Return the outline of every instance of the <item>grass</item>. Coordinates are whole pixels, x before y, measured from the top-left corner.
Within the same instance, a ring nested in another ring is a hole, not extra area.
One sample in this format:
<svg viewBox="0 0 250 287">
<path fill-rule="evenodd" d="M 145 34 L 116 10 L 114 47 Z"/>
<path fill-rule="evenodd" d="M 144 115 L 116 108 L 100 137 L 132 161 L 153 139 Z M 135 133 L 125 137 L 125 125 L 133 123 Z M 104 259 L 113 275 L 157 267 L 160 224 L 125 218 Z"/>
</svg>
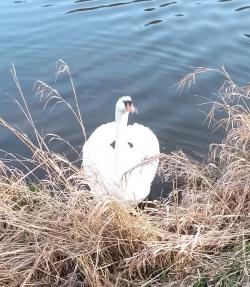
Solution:
<svg viewBox="0 0 250 287">
<path fill-rule="evenodd" d="M 32 152 L 33 157 L 27 161 L 14 155 L 8 155 L 11 159 L 23 164 L 25 172 L 10 167 L 9 160 L 0 160 L 0 286 L 154 286 L 249 286 L 250 256 L 250 117 L 248 105 L 250 98 L 250 85 L 241 87 L 234 83 L 223 67 L 217 70 L 200 68 L 187 76 L 180 82 L 181 90 L 192 83 L 201 72 L 218 72 L 226 79 L 218 92 L 218 101 L 214 105 L 207 119 L 214 128 L 223 127 L 227 133 L 222 143 L 211 145 L 207 161 L 202 163 L 194 161 L 181 152 L 160 155 L 159 175 L 164 181 L 173 181 L 173 189 L 168 199 L 159 199 L 142 209 L 110 199 L 98 199 L 91 195 L 87 189 L 88 180 L 82 169 L 62 156 L 51 151 L 46 136 L 42 137 L 36 128 L 13 67 L 12 72 L 20 94 L 19 104 L 34 131 L 35 138 L 33 142 L 23 133 L 0 118 L 1 125 L 11 130 Z M 34 86 L 36 93 L 47 106 L 52 106 L 62 102 L 73 112 L 85 137 L 85 132 L 80 113 L 74 88 L 73 95 L 76 102 L 76 110 L 69 106 L 56 90 L 41 82 L 37 82 Z M 27 179 L 39 169 L 43 171 L 44 178 L 34 183 L 27 183 Z M 68 74 L 72 88 L 73 82 L 68 67 L 62 60 L 58 62 L 58 72 Z M 217 120 L 213 117 L 217 111 L 223 111 L 223 117 Z"/>
</svg>

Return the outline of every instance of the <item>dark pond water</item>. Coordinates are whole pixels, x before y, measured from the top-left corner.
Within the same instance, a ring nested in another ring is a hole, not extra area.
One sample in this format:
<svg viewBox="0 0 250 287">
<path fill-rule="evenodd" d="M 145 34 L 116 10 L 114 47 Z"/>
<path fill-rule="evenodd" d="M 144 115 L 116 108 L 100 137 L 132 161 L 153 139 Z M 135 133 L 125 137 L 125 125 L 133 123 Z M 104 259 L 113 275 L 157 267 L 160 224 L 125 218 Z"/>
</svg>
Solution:
<svg viewBox="0 0 250 287">
<path fill-rule="evenodd" d="M 214 100 L 213 94 L 223 79 L 211 73 L 201 78 L 188 94 L 178 95 L 175 84 L 187 73 L 191 71 L 190 66 L 218 67 L 223 64 L 235 80 L 241 84 L 247 83 L 250 77 L 250 1 L 238 0 L 205 0 L 187 0 L 179 1 L 157 0 L 41 0 L 11 1 L 5 0 L 0 2 L 0 116 L 22 128 L 29 135 L 31 130 L 23 114 L 13 102 L 12 97 L 19 97 L 9 70 L 13 61 L 16 68 L 21 85 L 37 126 L 44 133 L 51 132 L 59 134 L 79 150 L 83 142 L 83 137 L 80 129 L 70 112 L 63 105 L 59 105 L 51 112 L 43 110 L 43 106 L 32 90 L 34 81 L 39 79 L 55 86 L 69 102 L 73 103 L 71 88 L 67 77 L 62 77 L 55 83 L 55 63 L 61 57 L 70 67 L 86 129 L 87 136 L 99 125 L 114 118 L 114 103 L 119 96 L 126 95 L 132 96 L 138 107 L 139 113 L 131 119 L 150 127 L 157 134 L 163 153 L 181 149 L 191 155 L 198 153 L 206 153 L 211 142 L 220 142 L 222 135 L 219 131 L 212 133 L 204 122 L 209 106 L 199 106 L 207 99 Z M 25 155 L 25 148 L 7 131 L 0 128 L 0 148 Z M 74 152 L 62 143 L 53 143 L 54 150 L 75 159 Z"/>
</svg>

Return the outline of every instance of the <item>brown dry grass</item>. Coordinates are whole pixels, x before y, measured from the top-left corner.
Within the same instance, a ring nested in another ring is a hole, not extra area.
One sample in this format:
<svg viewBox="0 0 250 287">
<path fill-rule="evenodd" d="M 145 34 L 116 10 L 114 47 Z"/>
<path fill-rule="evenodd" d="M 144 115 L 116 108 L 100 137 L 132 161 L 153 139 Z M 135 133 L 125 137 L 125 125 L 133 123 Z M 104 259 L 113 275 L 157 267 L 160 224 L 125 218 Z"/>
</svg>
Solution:
<svg viewBox="0 0 250 287">
<path fill-rule="evenodd" d="M 25 173 L 10 167 L 2 160 L 0 164 L 1 177 L 0 182 L 0 286 L 165 286 L 249 286 L 250 258 L 250 133 L 250 115 L 248 107 L 250 96 L 250 86 L 240 87 L 236 85 L 223 68 L 216 70 L 226 78 L 218 94 L 218 102 L 214 104 L 208 119 L 213 119 L 214 112 L 219 109 L 224 111 L 224 117 L 215 123 L 226 128 L 226 136 L 222 144 L 211 146 L 208 163 L 197 163 L 181 152 L 161 156 L 159 172 L 163 179 L 173 181 L 173 190 L 169 198 L 155 201 L 153 207 L 146 206 L 143 210 L 108 199 L 101 200 L 91 196 L 85 188 L 88 181 L 82 170 L 62 156 L 52 152 L 35 127 L 14 70 L 13 74 L 21 96 L 21 106 L 34 130 L 36 137 L 36 143 L 32 142 L 22 133 L 1 119 L 0 124 L 11 130 L 33 153 L 32 168 L 23 161 L 29 171 Z M 38 82 L 35 86 L 38 93 L 46 101 L 61 101 L 60 95 L 44 83 Z M 36 185 L 28 185 L 26 179 L 39 168 L 47 175 Z M 181 80 L 181 88 L 195 79 L 197 73 L 207 72 L 203 67 Z M 67 72 L 73 87 L 73 82 L 67 66 L 60 60 L 58 72 Z M 78 106 L 73 111 L 85 135 Z M 12 159 L 22 160 L 11 154 Z M 177 186 L 180 178 L 183 186 Z"/>
</svg>

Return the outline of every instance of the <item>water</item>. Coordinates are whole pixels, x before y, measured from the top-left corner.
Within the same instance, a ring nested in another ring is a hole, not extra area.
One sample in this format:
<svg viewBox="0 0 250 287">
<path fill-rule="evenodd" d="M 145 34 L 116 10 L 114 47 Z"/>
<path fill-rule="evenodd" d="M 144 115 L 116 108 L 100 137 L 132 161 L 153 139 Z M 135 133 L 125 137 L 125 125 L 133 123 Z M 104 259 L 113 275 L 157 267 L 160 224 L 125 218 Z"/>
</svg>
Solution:
<svg viewBox="0 0 250 287">
<path fill-rule="evenodd" d="M 56 60 L 62 58 L 70 67 L 86 129 L 87 136 L 99 125 L 114 118 L 114 105 L 117 98 L 123 95 L 131 95 L 138 107 L 139 113 L 130 119 L 150 127 L 158 137 L 162 152 L 169 152 L 181 149 L 193 157 L 198 153 L 206 153 L 210 143 L 221 141 L 223 134 L 219 131 L 213 132 L 203 122 L 210 106 L 200 106 L 201 103 L 214 99 L 214 93 L 223 79 L 212 73 L 207 74 L 186 94 L 178 95 L 175 84 L 195 66 L 217 67 L 223 64 L 237 83 L 243 84 L 249 81 L 250 67 L 250 10 L 249 1 L 237 0 L 202 1 L 138 0 L 44 0 L 8 1 L 0 1 L 0 101 L 0 116 L 23 129 L 30 136 L 31 130 L 23 114 L 13 102 L 12 97 L 19 97 L 9 70 L 13 61 L 15 65 L 19 80 L 37 127 L 44 133 L 51 132 L 56 133 L 73 144 L 79 151 L 83 143 L 83 137 L 78 125 L 65 106 L 59 105 L 52 111 L 43 111 L 43 106 L 34 95 L 33 84 L 36 79 L 42 80 L 56 87 L 69 102 L 74 103 L 68 77 L 60 77 L 56 84 L 54 78 Z M 0 148 L 8 151 L 25 155 L 28 151 L 10 132 L 0 128 Z M 64 154 L 72 160 L 76 157 L 73 151 L 61 142 L 53 142 L 53 150 Z"/>
</svg>

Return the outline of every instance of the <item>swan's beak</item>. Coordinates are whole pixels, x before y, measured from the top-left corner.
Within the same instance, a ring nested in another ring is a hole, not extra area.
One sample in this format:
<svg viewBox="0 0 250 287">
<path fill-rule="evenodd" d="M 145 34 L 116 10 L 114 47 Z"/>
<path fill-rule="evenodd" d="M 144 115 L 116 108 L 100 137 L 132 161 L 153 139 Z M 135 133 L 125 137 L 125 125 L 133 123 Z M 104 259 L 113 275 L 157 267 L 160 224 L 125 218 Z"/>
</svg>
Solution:
<svg viewBox="0 0 250 287">
<path fill-rule="evenodd" d="M 125 103 L 126 109 L 127 111 L 131 113 L 137 113 L 137 108 L 134 106 L 132 101 L 128 101 Z"/>
</svg>

